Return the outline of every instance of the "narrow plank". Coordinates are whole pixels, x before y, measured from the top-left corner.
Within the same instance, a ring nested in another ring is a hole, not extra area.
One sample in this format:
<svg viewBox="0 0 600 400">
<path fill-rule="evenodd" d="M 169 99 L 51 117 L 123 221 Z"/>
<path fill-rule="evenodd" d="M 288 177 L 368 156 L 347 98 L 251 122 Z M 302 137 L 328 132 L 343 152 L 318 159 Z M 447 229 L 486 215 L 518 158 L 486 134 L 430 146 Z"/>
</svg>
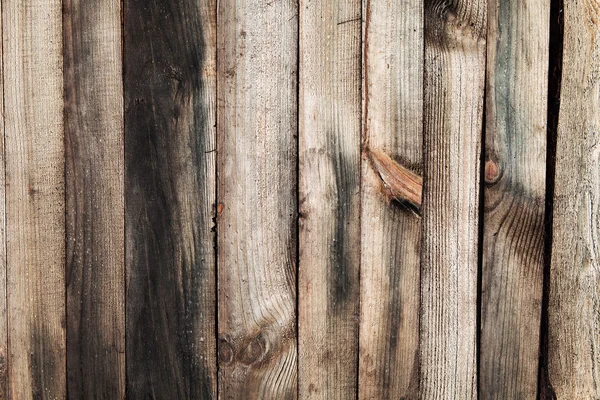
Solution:
<svg viewBox="0 0 600 400">
<path fill-rule="evenodd" d="M 403 200 L 398 197 L 397 188 L 419 186 L 412 184 L 421 180 L 414 175 L 422 173 L 423 88 L 423 63 L 424 29 L 423 0 L 392 2 L 381 0 L 367 0 L 365 7 L 364 57 L 364 149 L 362 175 L 361 327 L 360 332 L 359 399 L 397 399 L 418 397 L 418 368 L 419 310 L 421 221 L 410 204 L 418 207 L 421 203 L 419 190 L 410 190 Z M 409 170 L 404 172 L 395 162 L 399 162 Z M 399 199 L 401 203 L 391 202 L 392 198 Z"/>
<path fill-rule="evenodd" d="M 479 167 L 481 140 L 486 50 L 487 10 L 486 0 L 460 0 L 450 3 L 444 0 L 426 1 L 425 10 L 424 143 L 423 235 L 421 281 L 420 373 L 421 398 L 459 399 L 473 399 L 477 397 L 476 357 L 479 181 Z"/>
<path fill-rule="evenodd" d="M 557 399 L 593 399 L 600 398 L 600 277 L 600 261 L 598 257 L 598 217 L 600 210 L 600 166 L 597 143 L 600 139 L 600 41 L 600 5 L 597 1 L 585 0 L 564 0 L 564 32 L 563 67 L 559 119 L 558 123 L 552 252 L 551 261 L 548 312 L 548 372 L 550 387 Z"/>
<path fill-rule="evenodd" d="M 6 281 L 7 275 L 6 264 L 7 260 L 6 255 L 6 212 L 5 157 L 5 141 L 4 134 L 5 130 L 4 119 L 4 71 L 0 67 L 0 155 L 0 400 L 8 399 L 8 357 L 7 348 L 8 344 L 7 319 L 7 288 Z M 0 43 L 2 40 L 2 4 L 0 4 Z M 0 44 L 0 60 L 3 60 L 2 46 Z"/>
<path fill-rule="evenodd" d="M 303 399 L 349 399 L 356 396 L 357 381 L 360 240 L 361 58 L 361 0 L 355 0 L 301 0 L 300 5 L 300 23 L 299 170 L 299 292 L 298 329 L 299 351 L 299 397 Z"/>
<path fill-rule="evenodd" d="M 126 322 L 127 396 L 133 398 L 216 398 L 215 262 L 213 220 L 215 212 L 215 188 L 216 48 L 216 2 L 212 0 L 125 0 L 124 5 L 125 179 L 126 272 Z"/>
<path fill-rule="evenodd" d="M 60 0 L 7 0 L 2 2 L 4 93 L 6 172 L 6 221 L 7 259 L 9 392 L 11 397 L 22 399 L 45 399 L 66 398 L 65 293 L 65 239 L 63 101 L 62 17 Z"/>
<path fill-rule="evenodd" d="M 550 0 L 491 0 L 489 4 L 486 112 L 486 136 L 483 240 L 480 357 L 480 397 L 488 399 L 535 398 L 537 393 L 539 344 L 543 274 L 543 232 L 545 195 L 548 68 Z"/>
<path fill-rule="evenodd" d="M 123 102 L 121 47 L 121 2 L 117 0 L 104 0 L 92 3 L 79 0 L 64 0 L 63 5 L 64 79 L 65 113 L 66 239 L 67 252 L 66 269 L 67 311 L 67 387 L 70 398 L 90 397 L 119 399 L 125 397 L 125 328 L 124 213 Z"/>
<path fill-rule="evenodd" d="M 293 1 L 221 0 L 219 4 L 218 60 L 218 210 L 218 270 L 219 396 L 225 399 L 239 399 L 250 395 L 257 398 L 290 399 L 297 397 L 296 273 L 297 241 L 297 93 L 298 3 Z"/>
</svg>

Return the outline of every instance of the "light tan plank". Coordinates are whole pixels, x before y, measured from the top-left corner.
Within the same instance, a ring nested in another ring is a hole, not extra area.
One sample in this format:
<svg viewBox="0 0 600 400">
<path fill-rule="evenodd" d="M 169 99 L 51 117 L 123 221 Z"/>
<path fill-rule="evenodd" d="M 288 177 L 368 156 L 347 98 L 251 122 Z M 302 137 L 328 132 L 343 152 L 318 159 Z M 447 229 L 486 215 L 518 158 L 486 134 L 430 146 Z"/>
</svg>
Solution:
<svg viewBox="0 0 600 400">
<path fill-rule="evenodd" d="M 543 273 L 543 229 L 545 200 L 548 60 L 550 0 L 528 0 L 524 1 L 504 0 L 491 0 L 489 4 L 486 114 L 485 203 L 483 238 L 480 379 L 480 396 L 487 399 L 535 398 L 537 393 L 539 342 Z"/>
<path fill-rule="evenodd" d="M 6 265 L 6 205 L 5 166 L 5 150 L 4 127 L 4 71 L 0 69 L 0 93 L 3 93 L 0 97 L 0 183 L 0 399 L 8 399 L 8 360 L 7 347 L 8 343 L 7 326 Z M 0 39 L 2 36 L 2 6 L 0 3 Z M 0 60 L 3 60 L 2 46 L 0 46 Z"/>
<path fill-rule="evenodd" d="M 486 0 L 460 0 L 452 2 L 438 0 L 427 2 L 425 9 L 424 144 L 423 235 L 421 281 L 420 373 L 421 399 L 475 399 L 477 395 L 476 347 L 479 186 L 479 173 L 486 50 L 487 9 Z"/>
<path fill-rule="evenodd" d="M 421 180 L 414 175 L 422 173 L 423 85 L 423 2 L 419 0 L 392 2 L 381 0 L 367 0 L 365 7 L 364 57 L 364 148 L 362 176 L 361 310 L 359 380 L 359 399 L 389 398 L 394 399 L 418 397 L 418 364 L 420 257 L 421 220 L 408 203 L 420 206 L 420 190 L 409 190 L 406 203 L 391 202 L 392 198 L 399 200 L 398 188 L 415 187 L 414 183 Z M 409 170 L 404 172 L 395 162 L 399 163 Z"/>
<path fill-rule="evenodd" d="M 218 8 L 218 118 L 217 123 L 218 161 L 218 262 L 219 398 L 234 399 L 248 397 L 282 399 L 297 398 L 296 283 L 297 231 L 297 75 L 298 5 L 294 1 L 222 0 Z"/>
<path fill-rule="evenodd" d="M 303 399 L 349 399 L 356 395 L 357 372 L 359 289 L 358 278 L 360 256 L 360 197 L 361 39 L 361 1 L 301 0 L 300 5 L 300 19 L 299 178 L 300 236 L 299 261 L 299 397 Z"/>
<path fill-rule="evenodd" d="M 21 399 L 45 399 L 64 398 L 66 394 L 65 347 L 65 234 L 63 116 L 62 33 L 61 0 L 7 0 L 2 3 L 5 99 L 6 173 L 7 262 L 9 361 L 10 396 Z"/>
<path fill-rule="evenodd" d="M 597 144 L 600 139 L 600 76 L 600 2 L 593 0 L 564 0 L 564 33 L 563 64 L 559 121 L 558 125 L 553 226 L 552 257 L 550 275 L 548 343 L 548 366 L 549 384 L 557 399 L 600 399 L 600 268 L 598 236 L 600 232 L 598 223 L 600 210 L 600 164 Z"/>
</svg>

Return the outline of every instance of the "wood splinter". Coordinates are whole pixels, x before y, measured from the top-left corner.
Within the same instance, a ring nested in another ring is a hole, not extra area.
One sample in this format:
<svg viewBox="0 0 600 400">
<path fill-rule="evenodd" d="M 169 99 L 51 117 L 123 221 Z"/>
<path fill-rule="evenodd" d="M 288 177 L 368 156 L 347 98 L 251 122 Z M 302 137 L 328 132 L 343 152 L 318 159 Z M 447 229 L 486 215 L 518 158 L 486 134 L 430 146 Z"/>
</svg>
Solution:
<svg viewBox="0 0 600 400">
<path fill-rule="evenodd" d="M 401 202 L 406 202 L 413 206 L 420 211 L 422 200 L 422 193 L 423 181 L 422 177 L 409 170 L 395 161 L 383 152 L 375 150 L 367 149 L 366 152 L 373 168 L 378 174 L 383 184 L 388 201 L 395 200 Z"/>
</svg>

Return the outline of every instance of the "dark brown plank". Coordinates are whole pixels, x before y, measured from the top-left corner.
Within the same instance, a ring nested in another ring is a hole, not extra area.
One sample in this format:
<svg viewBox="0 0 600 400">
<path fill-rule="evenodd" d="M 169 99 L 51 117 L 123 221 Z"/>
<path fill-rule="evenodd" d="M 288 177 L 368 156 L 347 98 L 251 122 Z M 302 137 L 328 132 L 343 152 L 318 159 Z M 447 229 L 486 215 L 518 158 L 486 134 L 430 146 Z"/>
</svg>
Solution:
<svg viewBox="0 0 600 400">
<path fill-rule="evenodd" d="M 477 399 L 477 372 L 476 368 L 478 243 L 479 175 L 485 71 L 487 18 L 487 0 L 433 0 L 425 2 L 424 148 L 423 229 L 421 276 L 420 366 L 421 399 Z"/>
<path fill-rule="evenodd" d="M 300 6 L 299 166 L 299 197 L 300 201 L 299 250 L 298 338 L 299 342 L 299 397 L 303 399 L 349 399 L 355 397 L 357 386 L 359 287 L 358 277 L 360 260 L 360 210 L 361 42 L 361 0 L 323 0 L 309 1 L 301 0 Z"/>
<path fill-rule="evenodd" d="M 215 28 L 215 0 L 125 0 L 124 6 L 125 172 L 126 268 L 127 272 L 126 323 L 127 389 L 129 398 L 203 398 L 214 398 L 216 393 L 215 296 L 215 264 L 213 223 L 215 196 Z"/>
<path fill-rule="evenodd" d="M 123 119 L 123 101 L 121 47 L 121 2 L 117 0 L 104 0 L 91 3 L 78 0 L 64 0 L 63 5 L 63 38 L 64 42 L 66 181 L 66 233 L 67 257 L 66 274 L 67 296 L 67 377 L 69 397 L 78 399 L 86 397 L 119 399 L 125 397 L 125 331 L 124 210 Z"/>
<path fill-rule="evenodd" d="M 7 259 L 9 392 L 12 398 L 27 399 L 63 399 L 66 395 L 65 300 L 65 242 L 63 96 L 62 17 L 60 0 L 8 0 L 2 2 L 5 140 L 6 168 L 6 229 Z"/>
<path fill-rule="evenodd" d="M 219 5 L 218 61 L 218 184 L 219 214 L 218 218 L 219 376 L 219 396 L 224 399 L 237 399 L 249 397 L 271 399 L 291 399 L 297 396 L 296 274 L 297 242 L 297 99 L 298 5 L 296 1 L 234 0 L 220 0 Z"/>
<path fill-rule="evenodd" d="M 480 346 L 480 397 L 487 399 L 534 399 L 537 393 L 539 342 L 543 275 L 543 234 L 546 170 L 546 120 L 550 0 L 490 0 L 488 31 L 486 137 L 482 277 L 481 329 Z"/>
</svg>

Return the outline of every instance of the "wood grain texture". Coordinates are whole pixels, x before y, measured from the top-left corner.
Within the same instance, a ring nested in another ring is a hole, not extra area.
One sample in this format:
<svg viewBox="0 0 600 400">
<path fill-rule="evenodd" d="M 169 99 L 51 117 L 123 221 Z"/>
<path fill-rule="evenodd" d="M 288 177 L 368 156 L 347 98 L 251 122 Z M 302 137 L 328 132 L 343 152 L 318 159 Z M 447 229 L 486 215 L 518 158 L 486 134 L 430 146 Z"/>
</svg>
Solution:
<svg viewBox="0 0 600 400">
<path fill-rule="evenodd" d="M 600 3 L 593 0 L 564 0 L 564 37 L 562 82 L 557 141 L 556 171 L 553 224 L 553 234 L 548 312 L 548 369 L 549 383 L 556 399 L 600 399 L 600 266 L 598 241 L 600 206 L 600 165 L 598 147 L 600 136 L 600 39 Z"/>
<path fill-rule="evenodd" d="M 250 394 L 255 398 L 294 399 L 297 395 L 296 275 L 297 241 L 297 97 L 298 7 L 297 1 L 223 0 L 219 2 L 218 60 L 218 194 L 220 214 L 217 221 L 218 232 L 219 396 L 224 399 L 244 398 Z"/>
<path fill-rule="evenodd" d="M 299 308 L 298 312 L 299 368 L 299 397 L 303 399 L 349 399 L 356 396 L 357 379 L 359 291 L 360 236 L 361 54 L 361 1 L 301 0 L 300 6 L 299 179 Z"/>
<path fill-rule="evenodd" d="M 69 398 L 91 397 L 119 399 L 125 397 L 125 340 L 124 201 L 123 118 L 123 100 L 121 48 L 121 1 L 105 0 L 93 3 L 77 0 L 64 0 L 63 5 L 63 23 L 65 92 L 66 232 L 67 259 L 66 270 L 67 312 L 67 377 Z"/>
<path fill-rule="evenodd" d="M 543 248 L 546 160 L 546 114 L 548 87 L 548 57 L 550 1 L 537 1 L 489 0 L 486 114 L 486 137 L 483 239 L 480 359 L 480 396 L 487 399 L 535 398 L 537 393 L 539 343 L 543 273 Z"/>
<path fill-rule="evenodd" d="M 423 49 L 424 43 L 423 2 L 419 0 L 392 2 L 381 0 L 368 0 L 365 4 L 364 50 L 363 131 L 364 145 L 362 169 L 361 258 L 361 312 L 360 335 L 359 388 L 358 398 L 362 399 L 395 398 L 418 398 L 418 359 L 421 220 L 403 203 L 390 202 L 389 183 L 400 178 L 394 168 L 383 168 L 392 160 L 401 164 L 414 174 L 422 174 L 423 84 Z M 380 154 L 375 159 L 368 154 Z"/>
<path fill-rule="evenodd" d="M 8 399 L 8 359 L 7 348 L 8 344 L 7 317 L 7 290 L 6 280 L 7 276 L 6 265 L 6 201 L 5 168 L 4 107 L 4 71 L 0 68 L 0 108 L 0 400 Z M 0 3 L 0 43 L 2 40 L 2 6 Z M 0 60 L 3 59 L 2 47 L 0 44 Z"/>
<path fill-rule="evenodd" d="M 2 3 L 5 136 L 6 168 L 6 191 L 8 326 L 9 345 L 8 354 L 9 389 L 11 397 L 22 399 L 47 399 L 64 398 L 66 394 L 65 303 L 65 280 L 64 276 L 65 242 L 63 99 L 61 0 L 7 0 Z"/>
<path fill-rule="evenodd" d="M 487 9 L 486 0 L 457 0 L 452 2 L 432 0 L 425 3 L 424 148 L 423 237 L 421 279 L 420 374 L 421 399 L 473 399 L 477 397 L 476 354 L 479 187 L 479 173 L 486 50 Z"/>
<path fill-rule="evenodd" d="M 216 398 L 215 262 L 213 220 L 215 212 L 215 188 L 216 42 L 216 1 L 126 0 L 124 6 L 125 180 L 126 267 L 127 271 L 126 323 L 127 393 L 129 398 Z"/>
</svg>

